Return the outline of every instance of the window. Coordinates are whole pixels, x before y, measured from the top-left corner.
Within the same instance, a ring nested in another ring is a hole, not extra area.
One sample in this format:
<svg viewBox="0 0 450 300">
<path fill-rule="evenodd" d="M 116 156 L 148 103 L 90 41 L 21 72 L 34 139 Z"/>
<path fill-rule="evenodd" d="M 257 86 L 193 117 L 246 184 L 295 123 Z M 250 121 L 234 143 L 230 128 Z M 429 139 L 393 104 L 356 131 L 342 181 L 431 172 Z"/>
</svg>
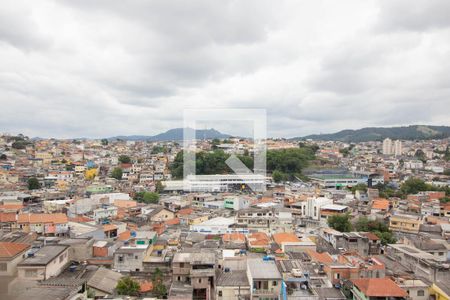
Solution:
<svg viewBox="0 0 450 300">
<path fill-rule="evenodd" d="M 424 290 L 418 290 L 417 292 L 417 296 L 424 296 Z"/>
<path fill-rule="evenodd" d="M 221 297 L 222 297 L 222 291 L 218 291 L 218 296 Z"/>
<path fill-rule="evenodd" d="M 200 279 L 199 277 L 198 283 L 201 283 L 202 281 L 201 277 Z"/>
<path fill-rule="evenodd" d="M 30 270 L 25 270 L 25 277 L 36 277 L 37 275 L 37 270 L 29 269 Z"/>
<path fill-rule="evenodd" d="M 0 263 L 0 271 L 6 271 L 7 269 L 7 263 Z"/>
<path fill-rule="evenodd" d="M 123 256 L 119 256 L 118 259 L 119 262 L 123 262 L 124 261 Z"/>
<path fill-rule="evenodd" d="M 277 286 L 277 281 L 273 281 L 272 284 L 273 286 Z"/>
<path fill-rule="evenodd" d="M 444 252 L 439 252 L 438 254 L 439 256 L 443 256 L 444 254 Z"/>
</svg>

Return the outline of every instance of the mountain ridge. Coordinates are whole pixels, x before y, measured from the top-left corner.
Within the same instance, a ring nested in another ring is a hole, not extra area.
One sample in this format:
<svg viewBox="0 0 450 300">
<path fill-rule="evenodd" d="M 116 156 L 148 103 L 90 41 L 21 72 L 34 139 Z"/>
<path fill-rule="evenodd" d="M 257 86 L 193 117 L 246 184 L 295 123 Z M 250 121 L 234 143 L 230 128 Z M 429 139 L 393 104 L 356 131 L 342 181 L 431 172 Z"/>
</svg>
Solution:
<svg viewBox="0 0 450 300">
<path fill-rule="evenodd" d="M 351 129 L 342 130 L 334 133 L 326 134 L 316 134 L 292 138 L 289 140 L 319 140 L 330 141 L 353 142 L 380 141 L 386 138 L 405 140 L 426 139 L 441 139 L 450 137 L 450 126 L 419 125 L 411 125 L 407 126 L 387 127 L 367 127 L 355 130 Z"/>
<path fill-rule="evenodd" d="M 160 133 L 156 135 L 151 136 L 141 135 L 130 135 L 116 136 L 108 138 L 110 140 L 116 140 L 118 139 L 132 141 L 182 141 L 183 139 L 184 128 L 175 128 L 165 131 L 167 132 Z M 195 135 L 197 139 L 216 139 L 214 138 L 222 139 L 231 137 L 231 135 L 226 134 L 222 133 L 217 130 L 213 128 L 209 129 L 199 129 L 187 128 L 190 135 Z"/>
</svg>

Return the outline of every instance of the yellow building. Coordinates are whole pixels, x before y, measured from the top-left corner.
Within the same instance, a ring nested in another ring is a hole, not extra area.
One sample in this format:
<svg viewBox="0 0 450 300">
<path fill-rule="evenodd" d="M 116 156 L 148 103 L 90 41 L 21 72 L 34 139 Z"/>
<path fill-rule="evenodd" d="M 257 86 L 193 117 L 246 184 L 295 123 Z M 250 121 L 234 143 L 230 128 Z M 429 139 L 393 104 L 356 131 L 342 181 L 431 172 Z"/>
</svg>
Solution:
<svg viewBox="0 0 450 300">
<path fill-rule="evenodd" d="M 419 231 L 420 226 L 423 222 L 419 216 L 405 215 L 393 215 L 392 217 L 391 215 L 389 226 L 390 230 L 411 233 L 418 233 Z"/>
<path fill-rule="evenodd" d="M 450 300 L 450 295 L 449 295 L 446 293 L 438 286 L 434 283 L 433 283 L 431 287 L 429 289 L 430 295 L 434 296 L 434 299 L 437 300 Z"/>
<path fill-rule="evenodd" d="M 45 164 L 50 164 L 53 158 L 53 155 L 51 153 L 47 152 L 36 152 L 35 154 L 35 158 L 37 159 L 41 159 L 44 165 Z"/>
</svg>

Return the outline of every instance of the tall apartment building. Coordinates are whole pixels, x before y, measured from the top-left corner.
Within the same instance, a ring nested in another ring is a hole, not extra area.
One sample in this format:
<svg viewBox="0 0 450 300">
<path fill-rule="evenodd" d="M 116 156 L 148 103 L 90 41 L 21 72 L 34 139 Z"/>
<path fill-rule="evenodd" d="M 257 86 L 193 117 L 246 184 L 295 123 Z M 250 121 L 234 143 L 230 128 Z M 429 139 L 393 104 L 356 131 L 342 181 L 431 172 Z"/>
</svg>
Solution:
<svg viewBox="0 0 450 300">
<path fill-rule="evenodd" d="M 391 139 L 387 138 L 385 140 L 384 138 L 382 149 L 383 155 L 391 155 L 392 153 L 393 144 Z"/>
<path fill-rule="evenodd" d="M 399 156 L 402 154 L 403 150 L 402 146 L 402 142 L 401 140 L 397 140 L 393 141 L 391 139 L 387 138 L 383 141 L 382 151 L 384 156 L 385 155 L 392 155 Z"/>
<path fill-rule="evenodd" d="M 403 151 L 402 145 L 402 141 L 401 140 L 397 140 L 394 142 L 393 151 L 395 156 L 401 156 Z"/>
</svg>

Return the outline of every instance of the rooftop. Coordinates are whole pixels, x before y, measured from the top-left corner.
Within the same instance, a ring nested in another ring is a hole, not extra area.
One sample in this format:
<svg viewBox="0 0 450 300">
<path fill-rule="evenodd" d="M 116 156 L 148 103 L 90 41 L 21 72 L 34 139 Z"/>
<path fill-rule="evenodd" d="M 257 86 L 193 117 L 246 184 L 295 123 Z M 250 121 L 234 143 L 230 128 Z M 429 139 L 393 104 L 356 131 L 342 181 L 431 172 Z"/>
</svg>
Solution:
<svg viewBox="0 0 450 300">
<path fill-rule="evenodd" d="M 247 262 L 248 269 L 253 279 L 281 279 L 281 275 L 274 261 L 265 261 L 261 259 L 248 259 Z"/>
<path fill-rule="evenodd" d="M 367 296 L 372 297 L 406 297 L 408 296 L 407 292 L 398 286 L 395 282 L 388 278 L 362 278 L 358 279 L 353 279 L 352 281 L 357 288 Z"/>
<path fill-rule="evenodd" d="M 37 251 L 34 255 L 34 256 L 26 258 L 25 260 L 20 263 L 19 262 L 19 266 L 34 265 L 46 265 L 49 263 L 58 256 L 64 251 L 69 248 L 69 246 L 55 245 L 51 245 L 49 246 L 45 246 Z"/>
<path fill-rule="evenodd" d="M 101 291 L 105 292 L 109 294 L 113 294 L 114 292 L 115 287 L 122 276 L 121 274 L 105 268 L 99 268 L 95 273 L 89 280 L 88 282 L 88 286 L 90 286 Z"/>
<path fill-rule="evenodd" d="M 238 271 L 224 272 L 223 272 L 218 275 L 217 282 L 217 286 L 250 286 L 247 276 L 247 275 L 246 271 L 240 270 L 236 270 Z"/>
<path fill-rule="evenodd" d="M 30 247 L 28 244 L 22 243 L 2 242 L 0 242 L 0 259 L 3 258 L 12 258 L 26 250 Z"/>
</svg>

